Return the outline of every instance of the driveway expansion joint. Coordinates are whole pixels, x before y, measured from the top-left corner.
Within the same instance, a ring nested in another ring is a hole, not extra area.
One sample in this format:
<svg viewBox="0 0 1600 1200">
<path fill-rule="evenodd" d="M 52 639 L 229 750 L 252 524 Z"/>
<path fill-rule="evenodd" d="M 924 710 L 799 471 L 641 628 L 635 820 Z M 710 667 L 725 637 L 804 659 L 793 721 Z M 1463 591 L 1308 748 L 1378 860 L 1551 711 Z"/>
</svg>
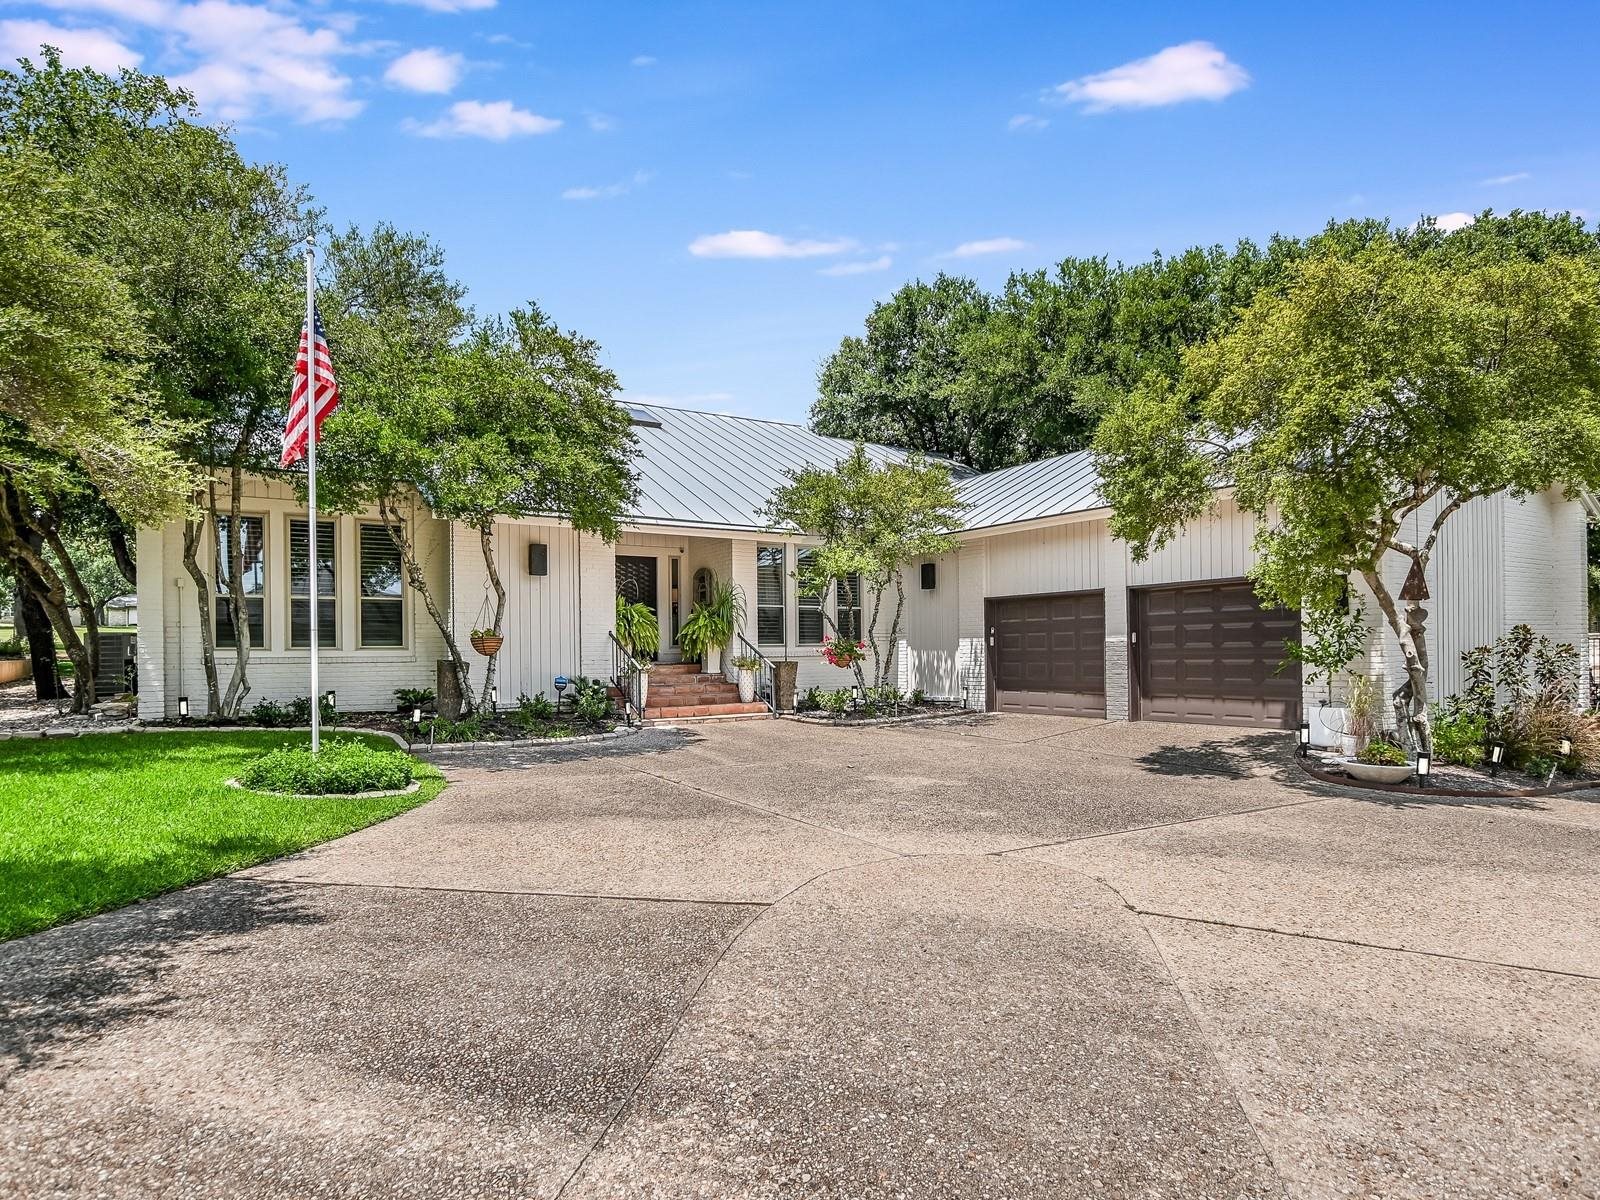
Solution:
<svg viewBox="0 0 1600 1200">
<path fill-rule="evenodd" d="M 342 888 L 515 896 L 670 904 L 715 905 L 730 907 L 768 907 L 776 901 L 674 896 L 654 896 L 638 894 L 581 892 L 555 890 L 451 886 L 431 884 L 403 884 L 348 880 L 298 879 L 240 874 L 229 878 L 259 885 Z"/>
</svg>

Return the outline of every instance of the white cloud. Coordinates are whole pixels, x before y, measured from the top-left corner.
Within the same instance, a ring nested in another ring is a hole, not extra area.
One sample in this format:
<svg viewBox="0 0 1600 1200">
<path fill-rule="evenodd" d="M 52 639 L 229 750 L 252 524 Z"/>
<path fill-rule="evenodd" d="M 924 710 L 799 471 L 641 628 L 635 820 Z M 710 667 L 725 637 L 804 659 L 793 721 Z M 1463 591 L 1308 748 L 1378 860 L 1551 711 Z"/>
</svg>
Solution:
<svg viewBox="0 0 1600 1200">
<path fill-rule="evenodd" d="M 463 56 L 434 48 L 422 48 L 408 52 L 393 60 L 384 72 L 384 79 L 390 84 L 410 91 L 427 94 L 446 94 L 453 90 L 460 78 L 464 68 Z"/>
<path fill-rule="evenodd" d="M 630 61 L 630 65 L 640 68 L 644 68 L 651 67 L 657 64 L 658 60 L 655 56 L 641 54 L 633 57 Z"/>
<path fill-rule="evenodd" d="M 1213 44 L 1201 40 L 1164 48 L 1156 54 L 1055 86 L 1050 95 L 1063 101 L 1081 105 L 1086 112 L 1097 113 L 1126 108 L 1152 108 L 1196 100 L 1218 101 L 1249 85 L 1250 75 Z"/>
<path fill-rule="evenodd" d="M 582 186 L 565 189 L 561 194 L 563 199 L 579 201 L 616 198 L 648 183 L 653 176 L 651 172 L 641 170 L 635 172 L 629 180 L 602 186 Z"/>
<path fill-rule="evenodd" d="M 1505 174 L 1484 179 L 1480 181 L 1480 186 L 1500 186 L 1531 179 L 1531 174 L 1525 171 Z"/>
<path fill-rule="evenodd" d="M 693 256 L 708 258 L 778 259 L 806 258 L 840 254 L 855 248 L 856 243 L 848 239 L 793 239 L 757 230 L 732 230 L 722 233 L 697 237 L 687 248 Z"/>
<path fill-rule="evenodd" d="M 497 0 L 390 0 L 390 2 L 423 9 L 437 13 L 454 14 L 463 12 L 487 10 L 495 7 Z"/>
<path fill-rule="evenodd" d="M 40 20 L 17 19 L 0 21 L 0 55 L 7 64 L 20 57 L 27 57 L 39 63 L 41 46 L 47 44 L 60 49 L 63 61 L 69 66 L 90 68 L 107 74 L 123 67 L 138 67 L 143 56 L 123 43 L 113 31 L 93 28 L 66 28 Z"/>
<path fill-rule="evenodd" d="M 589 129 L 593 132 L 601 133 L 614 131 L 617 125 L 616 119 L 607 114 L 598 112 L 590 112 L 585 114 L 585 119 Z"/>
<path fill-rule="evenodd" d="M 968 258 L 1000 253 L 1019 251 L 1027 248 L 1027 242 L 1011 237 L 998 237 L 964 242 L 948 252 L 944 257 L 957 258 Z"/>
<path fill-rule="evenodd" d="M 1451 232 L 1467 227 L 1475 222 L 1475 215 L 1466 212 L 1456 211 L 1437 215 L 1433 219 L 1434 226 L 1444 232 Z"/>
<path fill-rule="evenodd" d="M 452 104 L 437 120 L 425 124 L 412 121 L 403 122 L 402 127 L 420 136 L 437 138 L 474 137 L 495 141 L 505 141 L 515 137 L 544 134 L 558 129 L 563 122 L 517 108 L 508 100 L 485 102 L 466 100 Z"/>
<path fill-rule="evenodd" d="M 1047 127 L 1049 123 L 1048 119 L 1032 114 L 1023 113 L 1012 116 L 1007 123 L 1007 129 L 1013 132 L 1024 130 L 1038 130 Z"/>
<path fill-rule="evenodd" d="M 300 122 L 340 121 L 357 115 L 365 105 L 351 95 L 352 80 L 337 66 L 337 59 L 361 52 L 340 31 L 348 25 L 337 13 L 302 20 L 297 11 L 250 0 L 40 0 L 56 10 L 112 14 L 126 24 L 142 26 L 161 39 L 174 66 L 166 69 L 173 83 L 191 89 L 209 117 L 233 121 L 246 120 L 263 113 L 283 113 Z"/>
<path fill-rule="evenodd" d="M 820 269 L 818 273 L 825 276 L 851 276 L 884 271 L 892 266 L 893 260 L 888 254 L 871 260 L 839 263 Z"/>
</svg>

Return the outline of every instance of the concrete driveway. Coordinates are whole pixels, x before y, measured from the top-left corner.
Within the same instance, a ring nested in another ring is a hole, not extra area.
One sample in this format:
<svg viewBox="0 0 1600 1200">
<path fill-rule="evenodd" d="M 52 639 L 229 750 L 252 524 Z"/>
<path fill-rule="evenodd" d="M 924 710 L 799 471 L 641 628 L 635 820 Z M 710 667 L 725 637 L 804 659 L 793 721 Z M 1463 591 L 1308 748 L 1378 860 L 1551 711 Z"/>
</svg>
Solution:
<svg viewBox="0 0 1600 1200">
<path fill-rule="evenodd" d="M 218 1197 L 1573 1197 L 1600 1191 L 1600 802 L 1575 796 L 1530 803 L 1380 801 L 1310 783 L 1288 764 L 1286 735 L 1050 718 L 980 717 L 868 731 L 760 721 L 524 755 L 440 756 L 455 784 L 425 808 L 296 857 L 0 947 L 0 1195 Z"/>
</svg>

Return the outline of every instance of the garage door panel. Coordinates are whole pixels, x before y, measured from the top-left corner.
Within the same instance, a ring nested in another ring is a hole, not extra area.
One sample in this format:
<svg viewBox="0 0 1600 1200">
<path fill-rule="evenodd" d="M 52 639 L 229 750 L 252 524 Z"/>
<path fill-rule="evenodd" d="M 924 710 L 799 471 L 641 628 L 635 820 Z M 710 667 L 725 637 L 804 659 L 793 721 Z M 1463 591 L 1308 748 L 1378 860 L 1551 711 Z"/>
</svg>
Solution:
<svg viewBox="0 0 1600 1200">
<path fill-rule="evenodd" d="M 1285 641 L 1299 638 L 1299 614 L 1283 609 L 1261 609 L 1248 581 L 1147 590 L 1135 594 L 1139 694 L 1138 715 L 1144 719 L 1281 728 L 1292 727 L 1300 718 L 1301 692 L 1297 669 L 1278 670 L 1286 655 Z"/>
<path fill-rule="evenodd" d="M 989 602 L 990 623 L 996 632 L 991 666 L 996 710 L 1059 715 L 1104 716 L 1104 594 L 1098 592 L 1035 597 L 996 598 Z"/>
</svg>

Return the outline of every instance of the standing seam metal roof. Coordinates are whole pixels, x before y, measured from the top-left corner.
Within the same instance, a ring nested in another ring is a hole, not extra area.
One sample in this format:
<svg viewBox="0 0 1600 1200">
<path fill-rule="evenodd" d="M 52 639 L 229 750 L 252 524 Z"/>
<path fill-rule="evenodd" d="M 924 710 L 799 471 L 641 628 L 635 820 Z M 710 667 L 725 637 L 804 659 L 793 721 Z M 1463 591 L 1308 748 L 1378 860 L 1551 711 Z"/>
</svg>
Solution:
<svg viewBox="0 0 1600 1200">
<path fill-rule="evenodd" d="M 761 512 L 775 490 L 789 481 L 787 472 L 808 467 L 830 467 L 850 453 L 853 441 L 822 436 L 796 424 L 663 406 L 629 404 L 661 425 L 636 425 L 638 500 L 627 521 L 632 524 L 682 525 L 757 531 L 771 526 Z M 1096 474 L 1087 453 L 1078 453 L 983 474 L 972 474 L 953 463 L 960 496 L 969 506 L 960 528 L 970 530 L 1102 507 Z M 905 461 L 908 451 L 868 443 L 866 453 L 876 463 Z"/>
</svg>

